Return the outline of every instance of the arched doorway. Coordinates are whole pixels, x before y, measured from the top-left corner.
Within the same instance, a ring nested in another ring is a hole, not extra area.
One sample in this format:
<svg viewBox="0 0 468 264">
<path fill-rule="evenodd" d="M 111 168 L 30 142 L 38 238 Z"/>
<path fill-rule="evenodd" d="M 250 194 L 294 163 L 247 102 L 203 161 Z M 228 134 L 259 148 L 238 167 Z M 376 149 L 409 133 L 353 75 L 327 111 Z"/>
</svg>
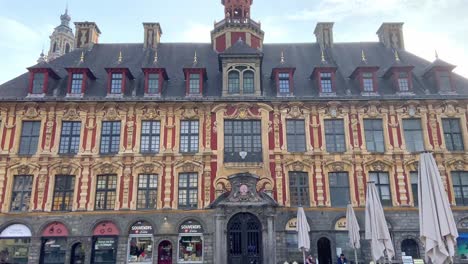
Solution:
<svg viewBox="0 0 468 264">
<path fill-rule="evenodd" d="M 262 237 L 261 230 L 262 232 L 261 224 L 257 217 L 249 213 L 239 213 L 232 217 L 227 226 L 227 239 L 228 261 L 229 264 L 239 264 L 248 263 L 257 264 L 262 263 Z"/>
<path fill-rule="evenodd" d="M 318 259 L 320 264 L 332 264 L 333 262 L 331 250 L 331 244 L 329 239 L 324 237 L 323 237 L 319 239 L 317 243 Z"/>
<path fill-rule="evenodd" d="M 414 260 L 415 258 L 419 259 L 420 257 L 419 251 L 419 247 L 417 243 L 414 239 L 406 239 L 402 241 L 401 246 L 401 250 L 403 253 L 404 251 L 406 256 L 412 256 Z"/>
<path fill-rule="evenodd" d="M 172 264 L 172 245 L 170 241 L 165 240 L 160 243 L 158 247 L 158 264 Z"/>
<path fill-rule="evenodd" d="M 82 245 L 82 243 L 77 243 L 72 246 L 71 255 L 71 259 L 70 263 L 73 264 L 84 264 L 85 262 L 85 251 Z"/>
</svg>

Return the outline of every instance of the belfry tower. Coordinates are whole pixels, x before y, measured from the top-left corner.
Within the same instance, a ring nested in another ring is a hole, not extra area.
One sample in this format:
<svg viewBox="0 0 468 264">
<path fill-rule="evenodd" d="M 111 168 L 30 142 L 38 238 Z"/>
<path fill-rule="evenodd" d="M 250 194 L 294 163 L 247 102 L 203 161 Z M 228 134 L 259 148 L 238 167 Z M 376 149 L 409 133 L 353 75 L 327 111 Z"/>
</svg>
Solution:
<svg viewBox="0 0 468 264">
<path fill-rule="evenodd" d="M 69 25 L 71 18 L 68 14 L 68 8 L 66 8 L 65 13 L 60 16 L 61 24 L 54 29 L 54 31 L 50 37 L 50 48 L 48 54 L 48 60 L 50 61 L 55 59 L 73 50 L 74 48 L 74 42 L 75 38 L 72 30 Z"/>
<path fill-rule="evenodd" d="M 230 47 L 240 39 L 241 39 L 246 43 L 253 48 L 259 49 L 261 50 L 263 46 L 264 33 L 261 29 L 261 24 L 255 21 L 250 18 L 250 11 L 253 0 L 222 0 L 221 2 L 225 8 L 224 13 L 225 17 L 222 21 L 214 23 L 214 30 L 211 31 L 211 37 L 214 50 L 218 52 L 222 52 Z"/>
</svg>

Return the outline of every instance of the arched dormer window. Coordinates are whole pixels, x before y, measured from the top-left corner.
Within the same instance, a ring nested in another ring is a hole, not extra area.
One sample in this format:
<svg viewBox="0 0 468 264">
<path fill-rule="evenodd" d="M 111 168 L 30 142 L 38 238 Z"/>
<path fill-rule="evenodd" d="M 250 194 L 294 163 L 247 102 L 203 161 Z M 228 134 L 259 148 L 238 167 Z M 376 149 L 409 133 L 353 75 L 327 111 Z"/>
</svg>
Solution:
<svg viewBox="0 0 468 264">
<path fill-rule="evenodd" d="M 71 44 L 67 43 L 65 49 L 65 53 L 69 53 L 70 51 L 70 45 Z"/>
<path fill-rule="evenodd" d="M 231 94 L 236 94 L 240 93 L 240 76 L 238 71 L 236 70 L 231 70 L 228 75 L 228 93 Z"/>
<path fill-rule="evenodd" d="M 243 93 L 246 94 L 250 94 L 254 93 L 254 72 L 250 70 L 247 70 L 243 72 Z"/>
<path fill-rule="evenodd" d="M 57 43 L 55 42 L 53 46 L 53 52 L 56 52 L 57 50 Z"/>
</svg>

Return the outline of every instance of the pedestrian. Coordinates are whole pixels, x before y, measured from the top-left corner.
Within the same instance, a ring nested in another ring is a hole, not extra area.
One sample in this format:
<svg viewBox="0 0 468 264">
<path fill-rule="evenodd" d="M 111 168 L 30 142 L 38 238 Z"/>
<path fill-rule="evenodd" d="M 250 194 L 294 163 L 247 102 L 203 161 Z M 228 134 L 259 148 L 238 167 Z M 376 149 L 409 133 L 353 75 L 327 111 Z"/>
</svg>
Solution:
<svg viewBox="0 0 468 264">
<path fill-rule="evenodd" d="M 348 263 L 347 259 L 346 259 L 344 254 L 341 254 L 337 261 L 337 264 L 346 264 Z"/>
<path fill-rule="evenodd" d="M 316 264 L 315 258 L 313 256 L 309 255 L 308 256 L 306 259 L 306 264 Z"/>
</svg>

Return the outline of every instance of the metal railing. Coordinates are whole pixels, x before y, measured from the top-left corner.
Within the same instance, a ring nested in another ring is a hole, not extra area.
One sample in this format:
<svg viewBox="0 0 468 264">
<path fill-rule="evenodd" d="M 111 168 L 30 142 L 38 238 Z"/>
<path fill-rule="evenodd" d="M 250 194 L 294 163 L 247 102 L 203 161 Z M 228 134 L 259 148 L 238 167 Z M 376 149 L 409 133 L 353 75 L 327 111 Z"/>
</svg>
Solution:
<svg viewBox="0 0 468 264">
<path fill-rule="evenodd" d="M 215 23 L 215 28 L 218 27 L 225 25 L 245 25 L 249 24 L 254 26 L 259 27 L 261 26 L 261 23 L 255 21 L 249 18 L 227 18 L 225 19 Z"/>
</svg>

